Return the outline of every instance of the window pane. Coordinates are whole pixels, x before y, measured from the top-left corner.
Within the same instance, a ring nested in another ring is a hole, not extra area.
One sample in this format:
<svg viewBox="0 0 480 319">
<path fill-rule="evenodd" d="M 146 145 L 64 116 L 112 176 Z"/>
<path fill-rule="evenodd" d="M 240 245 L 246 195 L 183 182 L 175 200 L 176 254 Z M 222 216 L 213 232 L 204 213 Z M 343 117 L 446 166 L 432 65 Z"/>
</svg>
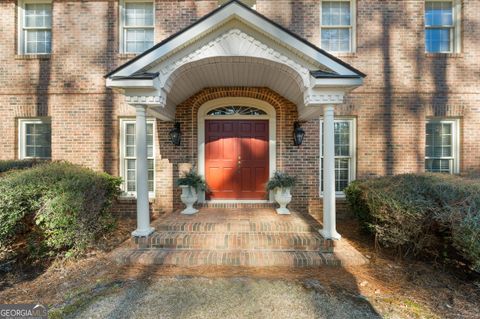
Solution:
<svg viewBox="0 0 480 319">
<path fill-rule="evenodd" d="M 133 124 L 127 123 L 126 126 L 126 133 L 129 134 L 135 134 L 135 124 L 131 123 Z"/>
<path fill-rule="evenodd" d="M 425 29 L 426 52 L 447 52 L 451 51 L 451 36 L 452 28 L 432 28 L 430 29 Z"/>
<path fill-rule="evenodd" d="M 51 125 L 48 123 L 25 123 L 25 157 L 32 157 L 51 158 Z"/>
<path fill-rule="evenodd" d="M 149 192 L 153 192 L 154 190 L 154 160 L 150 159 L 152 160 L 148 160 L 148 188 Z"/>
<path fill-rule="evenodd" d="M 35 151 L 35 147 L 31 146 L 27 146 L 26 149 L 26 156 L 29 157 L 36 157 Z"/>
<path fill-rule="evenodd" d="M 130 146 L 134 146 L 135 144 L 135 135 L 133 134 L 127 134 L 126 137 L 126 143 L 127 147 Z"/>
<path fill-rule="evenodd" d="M 426 2 L 425 9 L 425 25 L 429 26 L 453 25 L 453 16 L 452 1 L 432 1 L 430 2 Z"/>
<path fill-rule="evenodd" d="M 153 26 L 153 3 L 149 2 L 143 3 L 125 3 L 125 26 Z"/>
<path fill-rule="evenodd" d="M 453 160 L 451 159 L 454 155 L 453 140 L 453 123 L 427 123 L 426 128 L 426 157 L 431 157 L 431 159 L 426 159 L 425 167 L 426 171 L 435 172 L 453 172 Z"/>
<path fill-rule="evenodd" d="M 427 159 L 426 162 L 426 171 L 429 172 L 435 172 L 452 173 L 453 171 L 452 166 L 453 164 L 453 160 L 443 159 Z"/>
<path fill-rule="evenodd" d="M 350 29 L 346 28 L 341 28 L 337 29 L 336 28 L 332 29 L 322 29 L 321 32 L 322 41 L 321 39 L 322 48 L 328 51 L 337 52 L 346 52 L 350 51 Z"/>
<path fill-rule="evenodd" d="M 322 25 L 328 26 L 329 25 L 336 25 L 336 26 L 340 25 L 349 26 L 350 24 L 350 2 L 340 1 L 322 1 Z"/>
<path fill-rule="evenodd" d="M 38 53 L 42 54 L 51 52 L 51 30 L 26 30 L 26 53 Z"/>
<path fill-rule="evenodd" d="M 345 159 L 335 159 L 335 191 L 340 192 L 344 190 L 348 186 L 349 180 L 350 163 L 350 159 Z M 324 161 L 325 160 L 321 159 L 321 179 L 322 183 L 321 188 L 322 193 L 324 189 L 323 184 L 324 179 L 323 170 Z"/>
<path fill-rule="evenodd" d="M 51 4 L 25 4 L 25 27 L 47 28 L 51 28 Z"/>
<path fill-rule="evenodd" d="M 127 52 L 135 53 L 139 53 L 144 51 L 148 49 L 153 46 L 153 29 L 128 29 L 125 34 L 126 48 Z"/>
</svg>

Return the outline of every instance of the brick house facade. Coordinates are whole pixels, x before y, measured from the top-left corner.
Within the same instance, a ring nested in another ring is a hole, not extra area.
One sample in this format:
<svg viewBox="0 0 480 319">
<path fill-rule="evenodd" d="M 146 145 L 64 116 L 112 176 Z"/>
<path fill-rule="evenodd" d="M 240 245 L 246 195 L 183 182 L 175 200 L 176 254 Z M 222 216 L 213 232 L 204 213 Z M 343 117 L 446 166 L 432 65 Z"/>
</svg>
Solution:
<svg viewBox="0 0 480 319">
<path fill-rule="evenodd" d="M 455 31 L 459 47 L 448 53 L 425 53 L 425 0 L 397 1 L 356 0 L 349 2 L 353 20 L 351 30 L 351 51 L 332 54 L 366 74 L 362 86 L 345 95 L 344 103 L 335 106 L 335 118 L 353 120 L 350 141 L 355 140 L 349 166 L 354 166 L 354 178 L 426 171 L 426 127 L 429 120 L 454 120 L 458 152 L 453 160 L 459 172 L 480 169 L 480 102 L 479 79 L 480 59 L 478 31 L 480 3 L 475 0 L 454 1 L 458 22 Z M 105 75 L 137 55 L 122 52 L 121 6 L 125 2 L 116 0 L 64 0 L 42 1 L 51 4 L 51 54 L 25 54 L 22 48 L 22 8 L 28 1 L 5 0 L 0 3 L 1 28 L 0 59 L 0 105 L 2 141 L 0 145 L 0 159 L 14 159 L 22 155 L 21 119 L 46 118 L 51 124 L 51 159 L 66 160 L 121 176 L 121 119 L 135 119 L 135 109 L 128 105 L 123 94 L 105 86 Z M 198 166 L 198 133 L 196 112 L 202 103 L 225 97 L 247 97 L 269 102 L 276 110 L 276 168 L 298 176 L 300 183 L 293 193 L 293 206 L 320 218 L 322 214 L 322 199 L 319 194 L 320 184 L 320 116 L 302 123 L 306 138 L 300 147 L 294 146 L 292 137 L 293 123 L 299 119 L 296 103 L 271 88 L 231 85 L 202 88 L 176 104 L 174 119 L 182 124 L 182 146 L 172 146 L 168 134 L 173 122 L 156 119 L 154 123 L 154 157 L 155 192 L 151 199 L 158 210 L 170 211 L 180 206 L 179 191 L 175 186 L 175 181 L 185 166 Z M 257 0 L 254 7 L 257 12 L 316 46 L 321 47 L 321 20 L 322 0 Z M 154 43 L 162 41 L 218 8 L 219 0 L 154 0 Z"/>
</svg>

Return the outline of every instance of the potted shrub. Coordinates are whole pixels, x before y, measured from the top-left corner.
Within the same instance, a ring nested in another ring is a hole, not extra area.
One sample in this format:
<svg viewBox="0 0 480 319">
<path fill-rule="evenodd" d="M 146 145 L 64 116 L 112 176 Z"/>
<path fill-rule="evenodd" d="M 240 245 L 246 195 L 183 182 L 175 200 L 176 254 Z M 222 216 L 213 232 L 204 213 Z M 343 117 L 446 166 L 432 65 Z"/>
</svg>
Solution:
<svg viewBox="0 0 480 319">
<path fill-rule="evenodd" d="M 199 211 L 192 206 L 198 199 L 198 190 L 206 191 L 207 189 L 206 184 L 202 177 L 195 172 L 193 168 L 191 170 L 183 174 L 178 180 L 177 184 L 182 190 L 181 199 L 182 203 L 186 205 L 186 208 L 180 213 L 190 215 L 198 212 Z"/>
<path fill-rule="evenodd" d="M 290 212 L 286 206 L 291 202 L 292 197 L 290 192 L 291 188 L 296 184 L 296 178 L 285 173 L 281 172 L 275 172 L 273 177 L 269 181 L 267 185 L 267 191 L 273 191 L 275 200 L 280 206 L 277 210 L 276 210 L 278 214 L 290 214 Z"/>
</svg>

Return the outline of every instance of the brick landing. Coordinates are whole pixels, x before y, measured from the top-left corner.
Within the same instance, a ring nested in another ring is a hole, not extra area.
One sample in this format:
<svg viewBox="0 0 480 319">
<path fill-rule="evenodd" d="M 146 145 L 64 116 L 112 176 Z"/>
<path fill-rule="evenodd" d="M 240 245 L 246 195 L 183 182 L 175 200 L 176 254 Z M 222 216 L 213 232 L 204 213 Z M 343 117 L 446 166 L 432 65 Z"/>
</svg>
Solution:
<svg viewBox="0 0 480 319">
<path fill-rule="evenodd" d="M 338 258 L 334 251 L 336 242 L 324 239 L 317 231 L 322 227 L 311 216 L 295 213 L 288 215 L 277 215 L 274 208 L 201 208 L 198 214 L 191 216 L 182 215 L 178 212 L 163 216 L 151 225 L 157 230 L 147 238 L 138 238 L 131 241 L 131 248 L 120 251 L 115 257 L 116 261 L 122 264 L 143 265 L 169 265 L 189 267 L 206 265 L 260 267 L 264 266 L 291 267 L 339 266 L 346 261 L 349 262 L 351 258 Z"/>
</svg>

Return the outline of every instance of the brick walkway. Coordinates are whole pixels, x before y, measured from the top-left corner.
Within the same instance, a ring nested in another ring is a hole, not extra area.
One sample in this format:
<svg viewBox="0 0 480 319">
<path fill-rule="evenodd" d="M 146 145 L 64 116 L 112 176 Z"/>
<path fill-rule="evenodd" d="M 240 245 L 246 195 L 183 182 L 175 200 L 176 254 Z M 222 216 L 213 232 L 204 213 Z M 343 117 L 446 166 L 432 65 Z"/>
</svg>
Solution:
<svg viewBox="0 0 480 319">
<path fill-rule="evenodd" d="M 163 216 L 151 225 L 157 230 L 147 238 L 136 239 L 132 242 L 133 248 L 122 251 L 116 255 L 116 260 L 122 264 L 145 265 L 156 264 L 160 265 L 191 266 L 213 265 L 248 266 L 259 267 L 264 266 L 297 267 L 339 266 L 344 258 L 337 258 L 334 252 L 335 242 L 323 238 L 317 231 L 321 226 L 311 217 L 296 213 L 289 215 L 279 215 L 271 208 L 202 208 L 198 214 L 191 216 L 182 215 L 177 212 Z"/>
</svg>

